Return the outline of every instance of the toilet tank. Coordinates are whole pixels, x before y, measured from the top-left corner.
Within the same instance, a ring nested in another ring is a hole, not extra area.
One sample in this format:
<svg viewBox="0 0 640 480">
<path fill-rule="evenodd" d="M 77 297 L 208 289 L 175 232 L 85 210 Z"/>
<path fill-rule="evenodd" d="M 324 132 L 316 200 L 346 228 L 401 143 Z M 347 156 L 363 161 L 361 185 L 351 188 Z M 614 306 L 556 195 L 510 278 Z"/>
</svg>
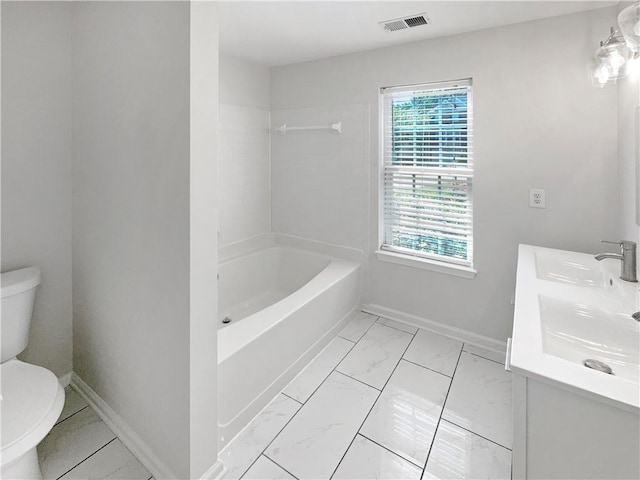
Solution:
<svg viewBox="0 0 640 480">
<path fill-rule="evenodd" d="M 29 267 L 0 274 L 1 315 L 0 320 L 0 331 L 1 347 L 0 354 L 2 363 L 14 357 L 24 350 L 28 344 L 31 319 L 36 288 L 41 279 L 39 268 Z"/>
</svg>

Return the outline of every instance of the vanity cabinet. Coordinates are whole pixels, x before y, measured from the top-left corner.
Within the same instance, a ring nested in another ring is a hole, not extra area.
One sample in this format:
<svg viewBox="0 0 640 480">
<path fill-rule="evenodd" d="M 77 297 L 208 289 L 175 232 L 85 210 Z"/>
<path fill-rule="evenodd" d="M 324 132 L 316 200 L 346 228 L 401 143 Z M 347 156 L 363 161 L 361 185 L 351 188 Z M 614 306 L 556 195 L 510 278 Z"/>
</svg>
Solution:
<svg viewBox="0 0 640 480">
<path fill-rule="evenodd" d="M 640 417 L 637 413 L 556 385 L 512 371 L 513 399 L 513 479 L 640 479 Z"/>
</svg>

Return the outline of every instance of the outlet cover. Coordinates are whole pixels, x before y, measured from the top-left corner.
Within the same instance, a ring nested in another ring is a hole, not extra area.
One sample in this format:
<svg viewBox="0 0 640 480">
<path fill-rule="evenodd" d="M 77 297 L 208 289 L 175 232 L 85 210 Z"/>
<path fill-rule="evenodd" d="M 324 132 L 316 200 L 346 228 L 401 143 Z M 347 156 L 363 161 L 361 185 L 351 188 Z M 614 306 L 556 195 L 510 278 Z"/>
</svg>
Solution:
<svg viewBox="0 0 640 480">
<path fill-rule="evenodd" d="M 533 208 L 546 208 L 545 190 L 541 189 L 530 189 L 529 192 L 530 193 L 529 198 L 529 206 Z"/>
</svg>

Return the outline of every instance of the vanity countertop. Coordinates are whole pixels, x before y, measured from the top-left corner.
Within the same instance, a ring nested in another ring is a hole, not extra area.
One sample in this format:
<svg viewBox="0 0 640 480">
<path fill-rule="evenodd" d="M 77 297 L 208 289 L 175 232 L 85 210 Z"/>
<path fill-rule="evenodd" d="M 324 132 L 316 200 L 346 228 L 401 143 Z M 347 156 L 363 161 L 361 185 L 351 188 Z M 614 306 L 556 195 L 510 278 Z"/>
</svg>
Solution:
<svg viewBox="0 0 640 480">
<path fill-rule="evenodd" d="M 554 384 L 636 413 L 640 413 L 640 323 L 630 316 L 640 310 L 640 284 L 620 281 L 620 260 L 611 259 L 596 261 L 593 255 L 520 244 L 519 248 L 513 333 L 510 351 L 510 367 L 513 372 Z M 596 360 L 611 368 L 613 375 L 584 366 L 585 360 Z"/>
</svg>

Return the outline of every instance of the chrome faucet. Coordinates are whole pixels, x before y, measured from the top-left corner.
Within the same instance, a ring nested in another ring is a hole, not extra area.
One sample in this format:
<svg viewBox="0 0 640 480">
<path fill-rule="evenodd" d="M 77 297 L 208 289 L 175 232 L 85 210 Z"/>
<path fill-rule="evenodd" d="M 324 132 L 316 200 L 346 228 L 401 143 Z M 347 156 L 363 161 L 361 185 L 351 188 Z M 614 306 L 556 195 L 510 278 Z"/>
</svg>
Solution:
<svg viewBox="0 0 640 480">
<path fill-rule="evenodd" d="M 598 261 L 608 258 L 618 259 L 622 261 L 622 265 L 620 278 L 624 281 L 633 282 L 637 282 L 636 263 L 636 243 L 631 241 L 622 241 L 616 242 L 606 241 L 602 241 L 603 243 L 607 243 L 619 245 L 620 249 L 620 253 L 603 253 L 595 255 L 595 259 Z"/>
</svg>

